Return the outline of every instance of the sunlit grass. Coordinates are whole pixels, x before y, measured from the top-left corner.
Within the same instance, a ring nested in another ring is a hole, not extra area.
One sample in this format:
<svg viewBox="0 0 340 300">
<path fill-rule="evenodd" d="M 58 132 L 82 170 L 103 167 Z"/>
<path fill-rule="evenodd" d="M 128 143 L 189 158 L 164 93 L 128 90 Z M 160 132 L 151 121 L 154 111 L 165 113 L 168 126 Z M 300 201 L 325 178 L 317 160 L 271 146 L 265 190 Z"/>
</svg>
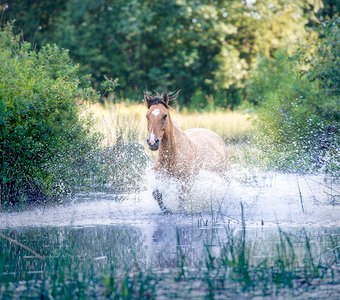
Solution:
<svg viewBox="0 0 340 300">
<path fill-rule="evenodd" d="M 146 123 L 144 115 L 145 111 L 142 105 L 114 104 L 108 103 L 103 104 L 97 103 L 84 110 L 84 114 L 91 114 L 94 120 L 94 124 L 95 130 L 99 131 L 104 136 L 103 143 L 104 146 L 111 146 L 115 144 L 120 140 L 124 142 L 128 142 L 133 140 L 141 142 L 145 139 L 146 133 Z"/>
<path fill-rule="evenodd" d="M 95 128 L 104 135 L 103 145 L 108 146 L 112 146 L 120 139 L 124 142 L 137 141 L 144 145 L 146 136 L 146 122 L 145 115 L 147 110 L 144 104 L 126 104 L 120 103 L 118 104 L 106 103 L 102 105 L 98 103 L 88 108 L 84 113 L 93 115 L 95 122 Z M 197 112 L 179 111 L 173 108 L 171 111 L 172 119 L 181 129 L 186 130 L 190 128 L 198 127 L 210 129 L 220 135 L 228 142 L 238 142 L 248 140 L 255 128 L 252 120 L 254 116 L 236 111 L 223 110 L 219 110 L 211 112 Z"/>
<path fill-rule="evenodd" d="M 247 140 L 250 136 L 255 128 L 253 120 L 255 119 L 255 116 L 244 113 L 238 111 L 224 110 L 216 110 L 218 111 L 202 112 L 191 112 L 185 111 L 181 112 L 175 111 L 173 118 L 178 125 L 184 130 L 196 127 L 209 129 L 220 135 L 222 137 L 228 142 L 235 142 Z"/>
</svg>

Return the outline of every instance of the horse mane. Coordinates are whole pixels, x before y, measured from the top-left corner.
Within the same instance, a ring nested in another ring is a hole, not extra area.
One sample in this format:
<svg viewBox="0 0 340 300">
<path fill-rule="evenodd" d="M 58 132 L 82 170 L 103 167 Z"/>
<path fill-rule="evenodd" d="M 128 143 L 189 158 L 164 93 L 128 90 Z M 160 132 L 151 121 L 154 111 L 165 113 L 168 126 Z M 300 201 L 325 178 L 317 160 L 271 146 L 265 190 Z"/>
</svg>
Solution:
<svg viewBox="0 0 340 300">
<path fill-rule="evenodd" d="M 147 106 L 148 110 L 152 105 L 158 104 L 162 104 L 163 105 L 168 109 L 170 108 L 169 104 L 168 104 L 159 97 L 155 95 L 149 100 L 148 99 Z"/>
<path fill-rule="evenodd" d="M 150 99 L 148 100 L 147 101 L 147 106 L 148 110 L 152 105 L 158 104 L 161 104 L 165 106 L 168 110 L 170 108 L 170 104 L 169 103 L 175 100 L 177 97 L 180 91 L 179 89 L 177 90 L 176 90 L 167 94 L 167 92 L 162 92 L 164 93 L 160 94 L 159 93 L 154 91 L 154 94 L 149 93 L 151 92 L 145 91 L 144 94 L 148 95 Z M 163 100 L 164 96 L 165 95 L 166 95 L 168 100 L 167 102 Z"/>
</svg>

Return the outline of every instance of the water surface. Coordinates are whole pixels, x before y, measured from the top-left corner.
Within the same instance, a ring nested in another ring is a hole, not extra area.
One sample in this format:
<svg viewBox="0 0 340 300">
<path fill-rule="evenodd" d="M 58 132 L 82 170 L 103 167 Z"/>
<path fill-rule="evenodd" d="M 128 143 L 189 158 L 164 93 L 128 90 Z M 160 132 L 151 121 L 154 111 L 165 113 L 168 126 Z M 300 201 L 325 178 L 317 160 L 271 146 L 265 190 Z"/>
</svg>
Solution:
<svg viewBox="0 0 340 300">
<path fill-rule="evenodd" d="M 72 199 L 67 199 L 64 204 L 33 208 L 25 211 L 0 214 L 0 231 L 3 236 L 0 240 L 0 248 L 4 254 L 1 280 L 14 283 L 39 279 L 46 270 L 46 260 L 49 265 L 63 261 L 71 270 L 75 270 L 81 274 L 105 274 L 113 266 L 117 269 L 126 270 L 137 266 L 158 271 L 171 270 L 178 267 L 179 251 L 186 257 L 186 264 L 193 267 L 209 253 L 216 257 L 220 256 L 221 250 L 230 238 L 230 234 L 238 238 L 242 232 L 241 203 L 243 207 L 246 235 L 252 259 L 257 262 L 275 255 L 280 238 L 278 228 L 288 233 L 297 255 L 302 254 L 299 259 L 303 259 L 306 237 L 310 239 L 314 256 L 326 260 L 329 252 L 340 239 L 340 229 L 339 180 L 325 175 L 303 175 L 272 173 L 248 174 L 234 173 L 231 180 L 227 182 L 210 174 L 201 174 L 198 182 L 195 183 L 185 213 L 176 212 L 172 215 L 163 215 L 151 195 L 152 183 L 143 191 L 117 195 L 105 193 L 79 193 Z M 172 207 L 176 207 L 176 183 L 168 183 L 163 191 Z M 331 289 L 327 297 L 332 298 L 335 291 Z M 38 259 L 35 254 L 42 256 L 45 260 Z"/>
</svg>

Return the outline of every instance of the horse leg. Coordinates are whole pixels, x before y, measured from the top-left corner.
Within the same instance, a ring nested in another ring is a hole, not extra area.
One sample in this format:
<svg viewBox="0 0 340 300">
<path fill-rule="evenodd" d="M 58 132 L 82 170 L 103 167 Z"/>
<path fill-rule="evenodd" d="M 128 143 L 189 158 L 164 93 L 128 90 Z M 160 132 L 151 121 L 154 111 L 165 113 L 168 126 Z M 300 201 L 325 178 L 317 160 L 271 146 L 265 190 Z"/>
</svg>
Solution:
<svg viewBox="0 0 340 300">
<path fill-rule="evenodd" d="M 185 206 L 185 205 L 187 201 L 188 195 L 190 191 L 191 187 L 191 183 L 190 185 L 189 182 L 183 182 L 181 186 L 179 196 L 179 210 L 184 212 L 186 207 Z"/>
<path fill-rule="evenodd" d="M 165 205 L 164 205 L 162 193 L 157 189 L 155 190 L 154 190 L 152 194 L 154 198 L 157 202 L 161 210 L 164 214 L 170 214 L 172 213 L 171 210 L 167 209 Z"/>
</svg>

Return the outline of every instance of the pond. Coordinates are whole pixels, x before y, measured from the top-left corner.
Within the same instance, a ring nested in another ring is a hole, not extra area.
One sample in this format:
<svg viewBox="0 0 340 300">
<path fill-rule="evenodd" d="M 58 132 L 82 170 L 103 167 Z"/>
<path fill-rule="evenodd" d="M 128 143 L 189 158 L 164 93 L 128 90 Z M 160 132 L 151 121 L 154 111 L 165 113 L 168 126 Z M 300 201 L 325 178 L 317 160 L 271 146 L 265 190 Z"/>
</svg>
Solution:
<svg viewBox="0 0 340 300">
<path fill-rule="evenodd" d="M 67 298 L 194 298 L 198 299 L 207 298 L 225 299 L 226 296 L 243 298 L 254 297 L 284 297 L 338 299 L 340 288 L 340 261 L 339 252 L 340 230 L 339 179 L 323 175 L 304 175 L 273 173 L 233 173 L 228 183 L 210 174 L 201 174 L 197 183 L 193 187 L 186 213 L 162 214 L 151 196 L 152 184 L 148 183 L 143 191 L 117 195 L 105 193 L 80 193 L 63 204 L 36 208 L 19 212 L 0 213 L 0 276 L 1 299 L 28 297 Z M 173 203 L 176 198 L 176 183 L 167 183 L 164 192 Z"/>
</svg>

